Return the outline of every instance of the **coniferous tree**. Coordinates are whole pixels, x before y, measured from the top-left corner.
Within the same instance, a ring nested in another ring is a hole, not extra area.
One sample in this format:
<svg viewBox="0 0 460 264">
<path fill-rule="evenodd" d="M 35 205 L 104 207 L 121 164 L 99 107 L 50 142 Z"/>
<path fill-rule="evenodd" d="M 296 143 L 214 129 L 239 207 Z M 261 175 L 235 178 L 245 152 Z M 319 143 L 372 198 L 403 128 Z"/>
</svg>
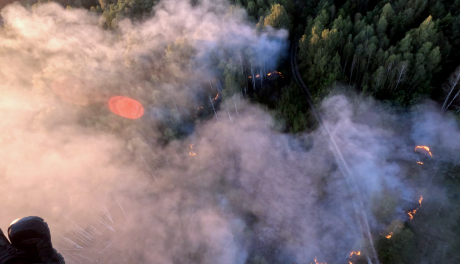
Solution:
<svg viewBox="0 0 460 264">
<path fill-rule="evenodd" d="M 271 11 L 269 15 L 264 19 L 264 25 L 267 26 L 271 26 L 278 29 L 280 28 L 284 28 L 290 30 L 292 26 L 290 20 L 289 16 L 287 12 L 283 6 L 279 4 L 276 4 L 271 7 Z"/>
</svg>

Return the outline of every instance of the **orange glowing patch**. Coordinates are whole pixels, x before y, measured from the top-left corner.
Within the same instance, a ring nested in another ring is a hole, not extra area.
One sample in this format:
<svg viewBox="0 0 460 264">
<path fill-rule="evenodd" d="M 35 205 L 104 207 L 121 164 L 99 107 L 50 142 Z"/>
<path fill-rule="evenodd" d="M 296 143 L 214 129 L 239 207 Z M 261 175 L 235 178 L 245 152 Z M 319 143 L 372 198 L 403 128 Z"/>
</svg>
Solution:
<svg viewBox="0 0 460 264">
<path fill-rule="evenodd" d="M 413 150 L 416 152 L 420 152 L 418 151 L 423 150 L 426 151 L 431 157 L 433 156 L 431 152 L 429 147 L 425 146 L 415 146 L 417 147 Z"/>
<path fill-rule="evenodd" d="M 124 96 L 116 96 L 109 99 L 109 107 L 112 112 L 120 116 L 131 119 L 136 119 L 142 116 L 144 112 L 144 108 L 143 108 L 142 104 L 135 100 Z"/>
<path fill-rule="evenodd" d="M 413 210 L 409 212 L 408 213 L 410 219 L 411 221 L 414 217 L 414 216 L 418 209 L 420 209 L 422 203 L 423 197 L 422 195 L 419 199 L 419 206 L 418 208 Z"/>
<path fill-rule="evenodd" d="M 314 262 L 315 260 L 315 264 L 323 264 L 322 262 L 317 262 L 317 258 L 315 256 Z M 326 262 L 325 261 L 324 264 L 328 264 Z"/>
</svg>

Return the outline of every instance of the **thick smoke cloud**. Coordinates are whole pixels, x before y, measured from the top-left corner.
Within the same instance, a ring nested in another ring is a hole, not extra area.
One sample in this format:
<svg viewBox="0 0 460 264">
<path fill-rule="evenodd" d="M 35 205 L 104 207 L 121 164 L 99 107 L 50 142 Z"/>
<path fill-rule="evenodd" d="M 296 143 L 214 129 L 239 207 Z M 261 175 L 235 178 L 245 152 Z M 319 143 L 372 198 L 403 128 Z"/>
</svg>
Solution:
<svg viewBox="0 0 460 264">
<path fill-rule="evenodd" d="M 287 51 L 287 31 L 269 29 L 257 34 L 243 12 L 220 1 L 204 1 L 196 6 L 178 0 L 161 2 L 154 10 L 154 17 L 142 22 L 118 20 L 116 30 L 101 30 L 101 17 L 82 10 L 66 10 L 54 4 L 40 5 L 30 10 L 13 4 L 2 10 L 4 25 L 0 32 L 0 114 L 0 169 L 2 208 L 0 223 L 4 229 L 16 218 L 29 215 L 41 215 L 51 226 L 54 244 L 70 263 L 248 263 L 265 263 L 261 256 L 270 263 L 311 263 L 314 257 L 333 263 L 344 262 L 350 251 L 365 248 L 354 211 L 348 184 L 337 165 L 322 131 L 294 136 L 277 133 L 270 115 L 258 107 L 234 97 L 217 112 L 220 122 L 213 119 L 195 123 L 188 137 L 164 144 L 161 122 L 169 123 L 192 116 L 203 103 L 201 96 L 219 84 L 220 70 L 217 65 L 230 59 L 250 61 L 256 67 L 276 67 L 277 55 Z M 415 109 L 413 114 L 394 114 L 368 99 L 352 96 L 337 95 L 326 99 L 322 105 L 325 121 L 347 161 L 363 200 L 372 229 L 377 237 L 393 219 L 408 217 L 405 212 L 419 195 L 406 176 L 415 172 L 425 174 L 415 162 L 424 157 L 412 151 L 417 144 L 436 145 L 453 153 L 459 147 L 445 138 L 458 136 L 458 129 L 431 105 Z M 126 120 L 109 112 L 106 103 L 111 96 L 120 94 L 139 99 L 147 109 L 143 118 L 136 120 Z M 385 196 L 395 196 L 397 206 L 381 206 Z"/>
</svg>

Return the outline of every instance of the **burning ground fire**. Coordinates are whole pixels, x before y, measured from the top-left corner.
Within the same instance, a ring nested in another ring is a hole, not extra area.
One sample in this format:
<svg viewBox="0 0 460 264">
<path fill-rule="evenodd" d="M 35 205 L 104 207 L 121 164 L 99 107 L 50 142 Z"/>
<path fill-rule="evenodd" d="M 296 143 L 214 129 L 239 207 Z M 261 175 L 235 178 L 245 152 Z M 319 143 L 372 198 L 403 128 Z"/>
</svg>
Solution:
<svg viewBox="0 0 460 264">
<path fill-rule="evenodd" d="M 274 71 L 273 72 L 266 75 L 271 76 L 273 74 L 278 74 L 281 78 L 285 78 L 284 77 L 281 73 L 282 72 Z"/>
<path fill-rule="evenodd" d="M 197 155 L 196 154 L 195 152 L 189 152 L 189 155 L 193 157 Z M 193 151 L 193 145 L 195 144 L 191 144 L 190 147 Z"/>
<path fill-rule="evenodd" d="M 315 260 L 315 264 L 328 264 L 326 262 L 322 263 L 321 261 L 321 263 L 317 262 L 317 258 L 315 256 L 314 262 Z"/>
<path fill-rule="evenodd" d="M 351 252 L 348 258 L 351 259 L 354 255 L 356 256 L 360 256 L 361 254 L 361 252 L 359 251 L 355 251 Z M 349 260 L 349 264 L 353 264 L 351 260 Z"/>
<path fill-rule="evenodd" d="M 424 163 L 420 161 L 419 161 L 415 163 L 423 165 Z"/>
<path fill-rule="evenodd" d="M 432 158 L 433 156 L 431 152 L 430 153 L 430 148 L 426 146 L 416 146 L 414 150 L 416 152 L 418 152 L 420 150 L 425 150 Z"/>
<path fill-rule="evenodd" d="M 282 72 L 274 71 L 272 72 L 267 73 L 268 78 L 269 77 L 273 76 L 278 75 L 282 78 L 284 78 L 284 76 L 280 73 Z M 254 78 L 260 78 L 260 76 L 258 73 L 256 76 L 255 74 Z M 253 76 L 248 76 L 248 79 L 252 79 L 253 77 Z"/>
<path fill-rule="evenodd" d="M 418 208 L 413 210 L 409 212 L 408 213 L 410 220 L 412 220 L 414 216 L 417 211 L 417 210 L 421 208 L 421 204 L 423 199 L 423 196 L 421 196 L 419 200 L 419 206 Z"/>
<path fill-rule="evenodd" d="M 401 228 L 404 226 L 399 225 L 401 226 L 396 226 L 393 230 L 393 231 L 389 233 L 389 234 L 385 236 L 386 239 L 390 239 L 394 234 L 394 232 L 395 232 L 397 228 Z"/>
</svg>

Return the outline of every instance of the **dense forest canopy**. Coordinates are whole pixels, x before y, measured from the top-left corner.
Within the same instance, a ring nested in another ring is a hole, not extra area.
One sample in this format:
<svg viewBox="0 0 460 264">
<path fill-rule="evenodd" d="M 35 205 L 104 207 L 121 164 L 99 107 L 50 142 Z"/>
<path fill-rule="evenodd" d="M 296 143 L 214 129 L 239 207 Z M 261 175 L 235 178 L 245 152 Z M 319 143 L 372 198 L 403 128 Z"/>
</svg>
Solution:
<svg viewBox="0 0 460 264">
<path fill-rule="evenodd" d="M 450 109 L 455 109 L 457 100 L 445 84 L 450 75 L 454 72 L 460 60 L 460 1 L 456 0 L 431 1 L 427 0 L 370 1 L 341 1 L 311 0 L 305 1 L 279 0 L 232 0 L 232 4 L 247 9 L 248 19 L 257 23 L 256 28 L 260 30 L 267 26 L 289 30 L 291 42 L 299 42 L 299 58 L 302 74 L 315 98 L 319 100 L 329 93 L 333 84 L 338 82 L 351 85 L 358 91 L 398 105 L 407 106 L 427 97 L 443 102 L 447 99 Z M 85 8 L 102 14 L 104 18 L 103 26 L 107 28 L 116 28 L 118 22 L 126 18 L 141 20 L 152 15 L 152 8 L 159 2 L 155 0 L 140 1 L 84 0 L 72 1 L 54 0 L 65 7 Z M 27 5 L 34 5 L 47 2 L 40 0 L 36 3 L 31 0 L 21 0 Z"/>
<path fill-rule="evenodd" d="M 324 97 L 335 82 L 351 84 L 357 90 L 374 96 L 379 99 L 406 106 L 412 104 L 421 98 L 429 97 L 441 101 L 445 100 L 450 89 L 442 86 L 460 62 L 460 1 L 454 1 L 331 1 L 286 1 L 234 1 L 238 5 L 245 5 L 252 20 L 259 21 L 258 26 L 282 27 L 290 30 L 292 42 L 299 40 L 299 58 L 301 62 L 303 77 L 318 100 Z M 274 16 L 278 16 L 276 23 L 272 22 Z"/>
<path fill-rule="evenodd" d="M 69 151 L 82 144 L 84 151 L 91 152 L 93 146 L 83 145 L 87 137 L 97 142 L 96 132 L 111 135 L 104 147 L 112 152 L 114 138 L 121 139 L 123 152 L 114 157 L 97 150 L 92 158 L 103 157 L 98 163 L 76 160 L 88 164 L 86 180 L 96 191 L 103 183 L 92 178 L 92 168 L 108 166 L 102 173 L 123 172 L 121 177 L 107 181 L 124 191 L 131 182 L 117 183 L 132 173 L 131 163 L 143 168 L 150 180 L 163 184 L 152 192 L 144 190 L 147 180 L 142 181 L 139 193 L 130 194 L 143 202 L 150 213 L 169 212 L 156 218 L 141 218 L 143 225 L 158 224 L 155 235 L 167 241 L 161 247 L 146 233 L 129 225 L 155 251 L 155 258 L 165 252 L 164 263 L 206 263 L 281 264 L 341 261 L 345 263 L 460 263 L 460 165 L 458 157 L 458 115 L 460 103 L 460 0 L 336 0 L 233 0 L 227 1 L 95 0 L 21 0 L 19 4 L 3 9 L 0 33 L 0 77 L 5 80 L 0 91 L 19 100 L 25 93 L 31 109 L 21 110 L 21 126 L 40 143 L 73 144 L 61 152 L 70 157 Z M 339 159 L 330 152 L 321 124 L 311 106 L 322 113 L 357 178 L 354 186 L 341 177 Z M 130 96 L 141 109 L 129 120 L 113 115 L 103 103 L 112 96 Z M 352 201 L 352 188 L 359 190 L 373 240 L 364 240 L 354 214 L 355 204 L 341 205 L 342 201 Z M 128 263 L 150 261 L 141 247 L 131 252 L 120 250 L 116 256 Z M 292 76 L 291 54 L 298 61 L 300 74 L 311 95 L 310 102 Z M 77 141 L 59 136 L 69 124 L 92 131 L 88 134 L 70 133 Z M 16 146 L 0 134 L 6 152 L 15 152 Z M 210 237 L 192 236 L 194 230 L 212 230 Z M 229 241 L 230 249 L 223 253 L 221 237 Z M 43 164 L 52 164 L 57 154 L 52 153 Z M 215 207 L 224 213 L 218 217 L 210 213 Z M 16 126 L 14 122 L 5 122 L 5 131 Z M 151 201 L 159 202 L 161 209 L 151 209 Z M 112 161 L 120 159 L 126 163 L 112 167 Z M 43 130 L 57 137 L 50 140 Z M 203 202 L 209 200 L 213 205 L 212 210 Z M 61 179 L 51 172 L 53 182 Z M 39 157 L 43 148 L 35 147 Z M 431 146 L 414 146 L 419 142 Z M 376 260 L 370 253 L 375 248 Z"/>
</svg>

